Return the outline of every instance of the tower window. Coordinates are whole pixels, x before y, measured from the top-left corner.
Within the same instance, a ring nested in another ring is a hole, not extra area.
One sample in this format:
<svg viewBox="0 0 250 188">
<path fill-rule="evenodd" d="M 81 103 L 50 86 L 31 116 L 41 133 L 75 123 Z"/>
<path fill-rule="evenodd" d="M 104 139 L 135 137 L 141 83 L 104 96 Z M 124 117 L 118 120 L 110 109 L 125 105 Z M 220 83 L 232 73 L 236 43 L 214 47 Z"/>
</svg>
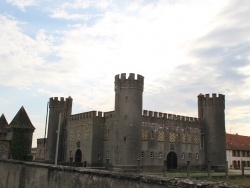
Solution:
<svg viewBox="0 0 250 188">
<path fill-rule="evenodd" d="M 154 152 L 151 152 L 150 157 L 153 158 L 154 158 Z"/>
<path fill-rule="evenodd" d="M 162 157 L 162 152 L 159 152 L 159 159 L 163 158 Z"/>
<path fill-rule="evenodd" d="M 154 131 L 151 131 L 151 139 L 154 139 Z"/>
<path fill-rule="evenodd" d="M 199 158 L 199 154 L 197 152 L 196 157 L 197 161 Z"/>
<path fill-rule="evenodd" d="M 124 142 L 128 141 L 127 140 L 126 136 L 124 136 Z"/>
<path fill-rule="evenodd" d="M 182 153 L 181 158 L 184 159 L 185 159 L 185 155 L 186 154 Z"/>
<path fill-rule="evenodd" d="M 144 158 L 144 151 L 142 151 L 141 154 L 141 158 Z"/>
<path fill-rule="evenodd" d="M 128 101 L 129 97 L 127 96 L 125 97 L 126 103 Z"/>
<path fill-rule="evenodd" d="M 109 149 L 106 154 L 106 157 L 109 158 Z"/>
<path fill-rule="evenodd" d="M 190 152 L 189 154 L 189 160 L 193 159 L 192 158 L 192 154 Z"/>
</svg>

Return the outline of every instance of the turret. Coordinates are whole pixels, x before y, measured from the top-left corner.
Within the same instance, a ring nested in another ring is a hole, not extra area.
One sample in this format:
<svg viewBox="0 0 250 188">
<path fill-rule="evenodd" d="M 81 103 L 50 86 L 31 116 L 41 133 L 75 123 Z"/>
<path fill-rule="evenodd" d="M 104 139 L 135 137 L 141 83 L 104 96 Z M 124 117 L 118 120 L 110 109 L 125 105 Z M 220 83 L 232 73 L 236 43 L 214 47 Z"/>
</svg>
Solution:
<svg viewBox="0 0 250 188">
<path fill-rule="evenodd" d="M 226 159 L 225 136 L 225 96 L 221 94 L 217 95 L 213 93 L 211 98 L 208 94 L 204 95 L 200 94 L 198 97 L 198 116 L 201 120 L 202 126 L 202 130 L 204 138 L 204 153 L 205 161 L 203 162 L 207 163 L 209 160 L 213 166 L 218 166 L 225 165 Z"/>
<path fill-rule="evenodd" d="M 60 161 L 64 160 L 63 158 L 65 150 L 65 146 L 63 141 L 66 133 L 65 133 L 67 118 L 71 115 L 72 111 L 72 103 L 73 99 L 69 96 L 66 100 L 62 97 L 58 101 L 58 97 L 50 98 L 49 105 L 49 117 L 48 126 L 47 145 L 47 149 L 46 160 L 53 161 L 55 160 L 56 148 L 57 137 L 57 133 L 59 122 L 59 115 L 61 112 L 60 127 L 59 141 L 58 150 L 58 161 Z"/>
<path fill-rule="evenodd" d="M 23 106 L 20 109 L 9 125 L 8 127 L 11 131 L 12 136 L 11 137 L 11 141 L 10 154 L 12 159 L 19 160 L 32 160 L 31 150 L 32 144 L 32 139 L 35 128 L 31 122 Z"/>
<path fill-rule="evenodd" d="M 113 159 L 110 161 L 115 165 L 136 165 L 138 159 L 140 159 L 141 149 L 141 136 L 142 114 L 142 97 L 144 81 L 144 77 L 138 74 L 136 79 L 134 73 L 130 73 L 128 78 L 126 78 L 126 74 L 122 73 L 121 76 L 117 75 L 115 77 L 115 127 Z"/>
<path fill-rule="evenodd" d="M 8 125 L 8 123 L 3 113 L 0 118 L 0 130 L 5 130 Z"/>
</svg>

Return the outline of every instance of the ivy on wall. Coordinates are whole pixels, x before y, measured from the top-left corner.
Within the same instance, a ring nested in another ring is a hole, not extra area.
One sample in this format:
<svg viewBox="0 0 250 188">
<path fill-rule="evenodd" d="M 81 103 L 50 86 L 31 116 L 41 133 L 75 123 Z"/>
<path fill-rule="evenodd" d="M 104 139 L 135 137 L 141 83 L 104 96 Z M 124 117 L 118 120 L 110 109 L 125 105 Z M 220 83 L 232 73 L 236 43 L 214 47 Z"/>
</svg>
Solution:
<svg viewBox="0 0 250 188">
<path fill-rule="evenodd" d="M 26 129 L 22 129 L 18 128 L 20 129 L 13 129 L 10 152 L 11 158 L 17 160 L 21 160 L 30 161 L 32 160 L 31 149 L 32 139 L 33 131 L 31 131 Z"/>
</svg>

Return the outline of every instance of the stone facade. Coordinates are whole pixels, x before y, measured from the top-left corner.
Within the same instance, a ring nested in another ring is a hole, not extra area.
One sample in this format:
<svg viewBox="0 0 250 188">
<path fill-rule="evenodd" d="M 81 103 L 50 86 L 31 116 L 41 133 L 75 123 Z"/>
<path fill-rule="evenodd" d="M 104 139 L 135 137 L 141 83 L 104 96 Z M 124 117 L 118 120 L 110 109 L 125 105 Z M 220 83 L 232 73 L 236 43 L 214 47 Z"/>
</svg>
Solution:
<svg viewBox="0 0 250 188">
<path fill-rule="evenodd" d="M 188 160 L 192 166 L 202 167 L 209 161 L 212 166 L 216 166 L 225 165 L 226 158 L 225 141 L 225 116 L 224 112 L 225 104 L 225 100 L 224 95 L 219 95 L 213 94 L 212 96 L 199 94 L 198 99 L 198 117 L 188 117 L 179 115 L 143 110 L 143 99 L 144 77 L 138 74 L 136 79 L 134 74 L 130 74 L 127 79 L 126 74 L 115 75 L 115 110 L 105 113 L 94 111 L 77 114 L 71 114 L 72 104 L 72 97 L 66 99 L 62 98 L 60 100 L 56 97 L 50 99 L 49 125 L 48 126 L 47 160 L 54 160 L 56 140 L 56 132 L 60 123 L 60 132 L 58 153 L 60 154 L 59 161 L 67 163 L 79 163 L 83 166 L 90 167 L 103 167 L 108 163 L 112 169 L 123 168 L 131 168 L 140 164 L 141 168 L 148 170 L 161 170 L 165 160 L 169 168 L 180 168 L 185 166 Z M 58 119 L 61 112 L 61 120 Z"/>
</svg>

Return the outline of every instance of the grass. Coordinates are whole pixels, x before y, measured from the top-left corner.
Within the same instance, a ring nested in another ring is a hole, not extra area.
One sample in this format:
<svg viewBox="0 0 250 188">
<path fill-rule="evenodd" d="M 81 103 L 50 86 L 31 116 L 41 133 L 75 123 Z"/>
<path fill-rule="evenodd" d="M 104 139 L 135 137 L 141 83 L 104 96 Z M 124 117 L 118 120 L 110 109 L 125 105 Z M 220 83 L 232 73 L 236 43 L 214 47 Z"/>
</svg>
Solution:
<svg viewBox="0 0 250 188">
<path fill-rule="evenodd" d="M 241 185 L 246 186 L 250 186 L 250 175 L 241 176 L 240 174 L 229 174 L 228 178 L 225 177 L 225 173 L 219 173 L 215 172 L 211 173 L 211 178 L 208 177 L 208 173 L 203 171 L 196 171 L 194 172 L 190 172 L 190 178 L 194 179 L 205 180 L 215 182 L 225 182 L 233 184 Z M 173 172 L 167 171 L 166 176 L 168 177 L 175 178 L 173 177 L 180 178 L 187 178 L 187 173 L 184 171 Z M 161 172 L 149 172 L 147 173 L 143 173 L 143 174 L 159 176 L 163 176 L 163 173 Z"/>
<path fill-rule="evenodd" d="M 218 182 L 224 181 L 222 182 L 227 182 L 233 184 L 241 185 L 246 186 L 250 186 L 250 177 L 248 176 L 244 177 L 240 176 L 234 176 L 236 177 L 228 176 L 230 177 L 226 179 L 224 178 L 218 178 L 214 177 L 210 179 L 206 179 L 209 181 Z"/>
</svg>

